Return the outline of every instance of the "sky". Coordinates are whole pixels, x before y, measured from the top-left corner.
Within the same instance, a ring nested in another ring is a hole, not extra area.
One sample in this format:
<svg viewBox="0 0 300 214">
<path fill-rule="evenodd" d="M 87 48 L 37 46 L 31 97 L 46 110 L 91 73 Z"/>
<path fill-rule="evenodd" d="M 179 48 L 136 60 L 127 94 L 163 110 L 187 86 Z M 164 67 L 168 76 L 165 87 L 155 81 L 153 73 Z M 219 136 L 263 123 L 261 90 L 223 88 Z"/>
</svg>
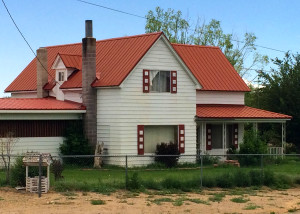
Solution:
<svg viewBox="0 0 300 214">
<path fill-rule="evenodd" d="M 249 1 L 237 0 L 187 0 L 159 0 L 85 0 L 93 3 L 142 16 L 146 15 L 149 10 L 154 10 L 158 6 L 164 9 L 171 8 L 175 10 L 181 10 L 184 18 L 189 17 L 191 24 L 196 23 L 197 19 L 209 21 L 213 19 L 220 20 L 224 33 L 233 33 L 241 40 L 245 32 L 252 32 L 258 37 L 255 44 L 294 53 L 299 52 L 300 30 L 300 0 L 253 0 Z M 98 40 L 126 36 L 141 34 L 145 33 L 145 19 L 140 18 L 85 4 L 76 0 L 54 0 L 48 1 L 24 0 L 20 1 L 14 0 L 5 0 L 6 5 L 17 24 L 34 51 L 40 47 L 81 42 L 85 32 L 85 20 L 93 20 L 93 36 Z M 29 63 L 35 57 L 14 26 L 4 6 L 0 0 L 0 59 L 1 64 L 0 97 L 11 95 L 3 93 L 5 89 Z M 284 53 L 256 47 L 259 54 L 268 55 L 271 59 L 284 57 Z M 254 70 L 247 78 L 252 80 L 256 75 Z M 270 64 L 263 69 L 268 70 L 274 65 Z"/>
</svg>

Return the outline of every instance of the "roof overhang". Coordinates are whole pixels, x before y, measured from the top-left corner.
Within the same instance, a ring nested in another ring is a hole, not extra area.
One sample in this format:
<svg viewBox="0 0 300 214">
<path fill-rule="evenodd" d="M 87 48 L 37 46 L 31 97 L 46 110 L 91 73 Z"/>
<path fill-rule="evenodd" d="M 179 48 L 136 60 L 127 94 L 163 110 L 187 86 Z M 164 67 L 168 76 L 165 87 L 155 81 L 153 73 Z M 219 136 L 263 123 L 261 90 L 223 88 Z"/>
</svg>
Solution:
<svg viewBox="0 0 300 214">
<path fill-rule="evenodd" d="M 270 122 L 275 123 L 280 123 L 288 121 L 292 119 L 292 117 L 288 115 L 273 112 L 241 105 L 211 104 L 198 104 L 196 107 L 196 114 L 195 121 L 215 121 L 238 122 L 253 122 L 266 123 Z"/>
</svg>

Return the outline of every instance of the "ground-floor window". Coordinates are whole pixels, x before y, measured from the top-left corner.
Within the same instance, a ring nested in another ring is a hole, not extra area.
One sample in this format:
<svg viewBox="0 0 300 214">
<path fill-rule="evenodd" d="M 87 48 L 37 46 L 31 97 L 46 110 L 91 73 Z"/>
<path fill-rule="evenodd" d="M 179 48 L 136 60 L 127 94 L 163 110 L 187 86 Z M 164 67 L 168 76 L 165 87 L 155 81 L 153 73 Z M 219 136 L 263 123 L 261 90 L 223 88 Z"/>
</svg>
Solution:
<svg viewBox="0 0 300 214">
<path fill-rule="evenodd" d="M 156 147 L 157 144 L 164 143 L 171 143 L 169 142 L 177 143 L 178 139 L 178 126 L 169 126 L 165 125 L 167 126 L 144 126 L 144 152 L 147 153 L 155 153 Z"/>
</svg>

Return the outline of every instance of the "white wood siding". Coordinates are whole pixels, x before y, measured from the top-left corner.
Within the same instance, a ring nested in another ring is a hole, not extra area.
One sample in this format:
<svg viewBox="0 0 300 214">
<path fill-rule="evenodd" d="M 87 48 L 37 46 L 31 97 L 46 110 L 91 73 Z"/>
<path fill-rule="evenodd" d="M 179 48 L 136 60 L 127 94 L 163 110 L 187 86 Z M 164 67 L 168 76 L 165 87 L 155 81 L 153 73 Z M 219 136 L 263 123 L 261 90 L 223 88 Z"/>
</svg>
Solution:
<svg viewBox="0 0 300 214">
<path fill-rule="evenodd" d="M 17 92 L 19 93 L 11 93 L 11 97 L 14 98 L 37 98 L 37 92 L 21 92 L 23 93 Z"/>
<path fill-rule="evenodd" d="M 24 137 L 22 138 L 18 138 L 17 142 L 13 148 L 13 155 L 22 155 L 27 152 L 49 153 L 53 156 L 58 156 L 59 154 L 59 145 L 64 142 L 63 141 L 63 137 Z M 1 158 L 0 161 L 0 170 L 3 166 L 3 164 Z M 12 164 L 14 163 L 14 159 L 12 159 Z M 6 139 L 0 139 L 0 141 Z"/>
<path fill-rule="evenodd" d="M 81 103 L 82 103 L 82 95 L 81 91 L 76 92 L 74 91 L 64 91 L 64 99 L 67 100 L 76 102 Z"/>
<path fill-rule="evenodd" d="M 196 123 L 193 121 L 196 114 L 196 89 L 195 85 L 187 74 L 180 65 L 162 40 L 158 40 L 130 74 L 119 89 L 102 88 L 97 90 L 97 129 L 98 141 L 104 142 L 108 154 L 128 154 L 137 155 L 137 125 L 174 125 L 185 124 L 185 154 L 196 154 Z M 178 91 L 177 94 L 165 93 L 143 93 L 143 69 L 170 70 L 177 70 Z"/>
<path fill-rule="evenodd" d="M 19 138 L 19 139 L 14 148 L 14 154 L 22 154 L 24 153 L 33 151 L 34 152 L 47 153 L 51 153 L 52 156 L 58 156 L 59 152 L 59 145 L 64 142 L 63 141 L 63 137 L 26 137 L 22 138 Z"/>
<path fill-rule="evenodd" d="M 197 104 L 235 104 L 244 105 L 244 92 L 231 92 L 213 91 L 197 91 L 196 96 L 196 100 Z"/>
</svg>

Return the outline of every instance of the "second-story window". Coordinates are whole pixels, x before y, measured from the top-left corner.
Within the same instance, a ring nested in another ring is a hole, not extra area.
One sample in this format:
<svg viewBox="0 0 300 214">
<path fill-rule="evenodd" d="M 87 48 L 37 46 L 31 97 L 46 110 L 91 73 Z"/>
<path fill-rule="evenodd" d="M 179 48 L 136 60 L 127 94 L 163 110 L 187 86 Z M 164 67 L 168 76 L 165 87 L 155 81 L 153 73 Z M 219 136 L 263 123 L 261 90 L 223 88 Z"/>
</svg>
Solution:
<svg viewBox="0 0 300 214">
<path fill-rule="evenodd" d="M 62 72 L 58 72 L 58 81 L 65 81 L 64 75 L 65 77 L 64 72 L 65 71 L 60 71 Z"/>
<path fill-rule="evenodd" d="M 150 92 L 169 92 L 171 91 L 170 78 L 170 71 L 160 71 L 150 70 Z"/>
</svg>

